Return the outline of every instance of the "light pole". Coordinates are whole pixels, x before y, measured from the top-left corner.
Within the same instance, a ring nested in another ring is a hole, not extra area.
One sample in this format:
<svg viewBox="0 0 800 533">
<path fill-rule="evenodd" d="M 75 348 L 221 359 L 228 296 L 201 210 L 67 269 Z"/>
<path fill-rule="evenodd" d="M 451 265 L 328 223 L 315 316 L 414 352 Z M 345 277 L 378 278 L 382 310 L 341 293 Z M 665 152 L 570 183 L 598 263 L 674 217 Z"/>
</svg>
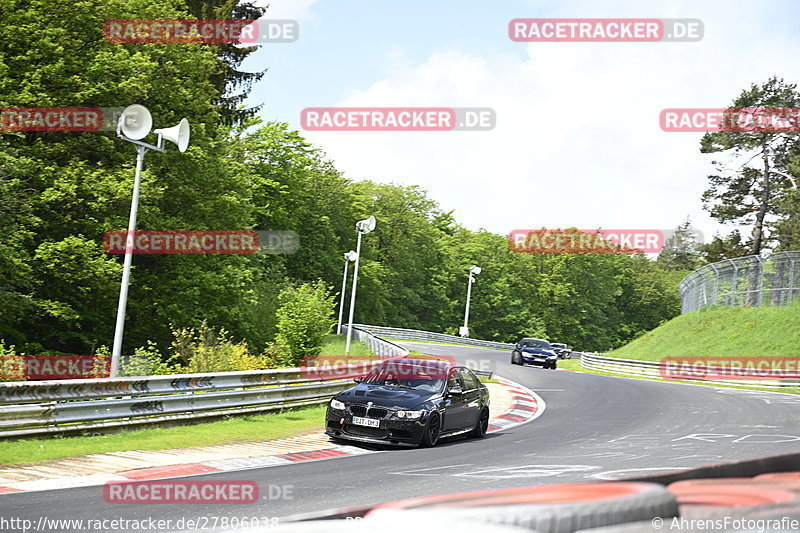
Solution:
<svg viewBox="0 0 800 533">
<path fill-rule="evenodd" d="M 337 329 L 337 334 L 341 334 L 342 321 L 343 317 L 343 309 L 345 301 L 346 284 L 348 267 L 349 262 L 355 261 L 357 257 L 357 253 L 352 250 L 344 254 L 344 272 L 343 279 L 340 302 L 340 306 Z"/>
<path fill-rule="evenodd" d="M 140 141 L 149 134 L 152 127 L 152 118 L 150 112 L 142 105 L 134 104 L 127 107 L 120 117 L 117 127 L 117 136 L 127 141 L 137 145 L 137 159 L 134 184 L 127 236 L 123 269 L 111 361 L 110 377 L 117 377 L 119 369 L 125 316 L 134 243 L 134 236 L 136 225 L 141 175 L 145 153 L 149 150 L 154 150 L 165 153 L 164 140 L 168 140 L 176 144 L 181 153 L 187 149 L 190 137 L 190 127 L 188 121 L 184 117 L 175 127 L 153 130 L 158 136 L 157 145 L 151 145 Z"/>
<path fill-rule="evenodd" d="M 351 299 L 349 311 L 349 323 L 347 335 L 345 355 L 349 355 L 352 333 L 355 300 L 356 296 L 357 280 L 360 258 L 361 239 L 362 235 L 366 234 L 374 230 L 377 221 L 373 215 L 368 218 L 357 222 L 356 227 L 358 236 L 355 263 L 354 267 L 353 282 L 351 293 Z"/>
<path fill-rule="evenodd" d="M 459 335 L 463 337 L 469 337 L 469 330 L 468 325 L 470 305 L 471 291 L 471 285 L 475 282 L 474 275 L 480 274 L 482 270 L 480 267 L 472 265 L 469 269 L 468 286 L 465 312 L 464 325 L 459 330 Z"/>
</svg>

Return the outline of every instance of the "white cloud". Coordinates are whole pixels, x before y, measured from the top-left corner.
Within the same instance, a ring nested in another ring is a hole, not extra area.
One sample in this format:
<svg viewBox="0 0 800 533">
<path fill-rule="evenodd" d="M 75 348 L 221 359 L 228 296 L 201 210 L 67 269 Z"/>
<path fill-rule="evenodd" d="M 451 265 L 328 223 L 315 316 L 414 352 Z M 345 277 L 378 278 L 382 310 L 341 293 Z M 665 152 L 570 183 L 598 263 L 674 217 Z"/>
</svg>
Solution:
<svg viewBox="0 0 800 533">
<path fill-rule="evenodd" d="M 745 21 L 716 5 L 716 9 L 705 9 L 705 40 L 694 43 L 521 43 L 527 57 L 500 55 L 474 57 L 454 50 L 431 54 L 422 64 L 412 65 L 396 49 L 387 60 L 386 77 L 365 88 L 351 90 L 336 106 L 420 106 L 493 107 L 497 113 L 498 126 L 492 132 L 411 132 L 389 133 L 307 132 L 309 139 L 321 146 L 350 178 L 424 185 L 445 209 L 455 208 L 457 219 L 473 228 L 482 227 L 503 233 L 515 228 L 537 227 L 672 228 L 690 214 L 696 226 L 708 236 L 719 228 L 701 209 L 700 199 L 710 168 L 707 158 L 699 153 L 699 134 L 661 132 L 658 113 L 666 107 L 723 107 L 750 84 L 787 71 L 799 53 L 797 43 L 772 46 L 768 32 L 748 40 L 740 37 L 766 21 L 751 13 Z M 673 3 L 665 16 L 678 16 L 678 11 Z M 693 7 L 686 16 L 704 17 Z"/>
</svg>

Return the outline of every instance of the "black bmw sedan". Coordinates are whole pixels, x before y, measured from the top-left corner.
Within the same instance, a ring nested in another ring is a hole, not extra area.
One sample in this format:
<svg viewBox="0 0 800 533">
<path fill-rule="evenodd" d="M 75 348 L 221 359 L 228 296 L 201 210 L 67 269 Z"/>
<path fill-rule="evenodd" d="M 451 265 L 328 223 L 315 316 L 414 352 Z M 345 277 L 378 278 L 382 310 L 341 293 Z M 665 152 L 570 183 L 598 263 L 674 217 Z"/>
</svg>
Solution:
<svg viewBox="0 0 800 533">
<path fill-rule="evenodd" d="M 489 420 L 489 391 L 470 369 L 447 360 L 405 357 L 383 361 L 365 377 L 355 379 L 358 385 L 338 394 L 329 402 L 326 417 L 326 434 L 333 438 L 383 444 L 433 446 L 442 438 L 462 434 L 478 438 L 485 436 Z"/>
<path fill-rule="evenodd" d="M 529 364 L 549 368 L 553 370 L 557 369 L 557 363 L 558 355 L 551 345 L 545 340 L 530 338 L 523 338 L 515 347 L 512 352 L 511 361 L 512 364 L 521 365 Z"/>
</svg>

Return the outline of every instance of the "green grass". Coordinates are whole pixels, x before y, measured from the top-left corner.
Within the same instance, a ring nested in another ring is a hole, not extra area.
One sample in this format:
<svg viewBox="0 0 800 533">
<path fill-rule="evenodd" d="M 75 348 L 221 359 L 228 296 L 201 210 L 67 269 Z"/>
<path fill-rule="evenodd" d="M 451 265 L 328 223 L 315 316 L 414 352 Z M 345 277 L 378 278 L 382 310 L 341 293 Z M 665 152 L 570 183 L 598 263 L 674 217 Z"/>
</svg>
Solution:
<svg viewBox="0 0 800 533">
<path fill-rule="evenodd" d="M 54 437 L 0 442 L 0 464 L 7 465 L 33 463 L 45 460 L 108 452 L 139 450 L 153 450 L 188 447 L 194 447 L 262 441 L 295 436 L 323 430 L 326 405 L 322 404 L 279 412 L 235 417 L 219 421 L 165 428 L 153 428 L 98 435 L 64 437 L 58 436 Z M 320 353 L 324 355 L 344 355 L 346 340 L 344 336 L 331 335 L 326 338 Z M 351 355 L 368 355 L 372 352 L 361 342 L 351 342 Z"/>
<path fill-rule="evenodd" d="M 800 304 L 778 307 L 732 307 L 722 306 L 695 311 L 677 317 L 626 345 L 609 353 L 608 356 L 632 359 L 658 361 L 665 357 L 711 357 L 734 356 L 740 357 L 769 356 L 800 356 Z"/>
<path fill-rule="evenodd" d="M 166 428 L 155 428 L 100 435 L 69 437 L 58 437 L 0 442 L 0 464 L 9 465 L 31 463 L 52 459 L 107 452 L 139 450 L 153 450 L 254 442 L 289 437 L 312 432 L 322 431 L 326 404 L 315 406 L 299 408 L 278 413 L 238 417 L 214 422 Z"/>
<path fill-rule="evenodd" d="M 346 342 L 346 336 L 342 335 L 328 335 L 325 339 L 322 347 L 320 351 L 320 355 L 330 356 L 333 355 L 341 355 L 345 354 Z M 350 355 L 371 355 L 372 353 L 365 344 L 359 342 L 351 338 L 351 346 Z"/>
</svg>

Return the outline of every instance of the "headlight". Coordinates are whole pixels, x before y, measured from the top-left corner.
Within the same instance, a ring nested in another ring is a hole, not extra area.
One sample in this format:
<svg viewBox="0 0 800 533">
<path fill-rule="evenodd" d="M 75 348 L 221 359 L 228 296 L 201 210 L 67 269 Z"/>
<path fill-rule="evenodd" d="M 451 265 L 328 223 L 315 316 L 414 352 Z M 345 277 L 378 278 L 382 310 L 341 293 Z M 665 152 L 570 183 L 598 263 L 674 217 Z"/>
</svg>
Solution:
<svg viewBox="0 0 800 533">
<path fill-rule="evenodd" d="M 332 399 L 330 403 L 330 407 L 335 410 L 345 410 L 345 406 L 346 407 L 344 403 L 335 399 Z"/>
<path fill-rule="evenodd" d="M 408 419 L 413 420 L 418 419 L 424 414 L 425 410 L 411 411 L 401 411 L 403 410 L 395 412 L 397 418 Z"/>
</svg>

